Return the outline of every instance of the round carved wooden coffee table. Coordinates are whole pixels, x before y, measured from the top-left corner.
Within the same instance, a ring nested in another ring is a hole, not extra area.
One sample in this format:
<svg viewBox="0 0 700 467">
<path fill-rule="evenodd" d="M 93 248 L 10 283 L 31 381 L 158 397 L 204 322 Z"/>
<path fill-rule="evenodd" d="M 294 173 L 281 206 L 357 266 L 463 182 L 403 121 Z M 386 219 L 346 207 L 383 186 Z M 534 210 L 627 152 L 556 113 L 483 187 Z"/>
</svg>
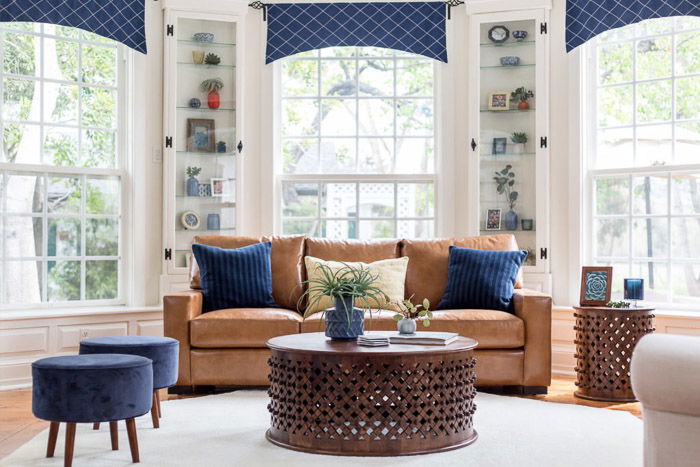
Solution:
<svg viewBox="0 0 700 467">
<path fill-rule="evenodd" d="M 473 425 L 475 387 L 474 359 L 472 351 L 478 344 L 474 339 L 461 337 L 446 346 L 396 345 L 381 347 L 365 347 L 353 342 L 332 341 L 320 332 L 275 337 L 266 343 L 272 351 L 270 366 L 269 411 L 271 415 L 271 426 L 266 434 L 268 441 L 286 448 L 321 454 L 361 456 L 390 456 L 420 454 L 450 450 L 471 444 L 478 438 Z"/>
<path fill-rule="evenodd" d="M 577 363 L 575 370 L 577 375 L 575 396 L 592 400 L 616 402 L 635 402 L 636 398 L 632 389 L 630 377 L 630 366 L 633 351 L 639 339 L 645 335 L 654 331 L 652 308 L 644 308 L 574 307 L 576 322 L 574 329 L 576 334 L 575 338 Z"/>
</svg>

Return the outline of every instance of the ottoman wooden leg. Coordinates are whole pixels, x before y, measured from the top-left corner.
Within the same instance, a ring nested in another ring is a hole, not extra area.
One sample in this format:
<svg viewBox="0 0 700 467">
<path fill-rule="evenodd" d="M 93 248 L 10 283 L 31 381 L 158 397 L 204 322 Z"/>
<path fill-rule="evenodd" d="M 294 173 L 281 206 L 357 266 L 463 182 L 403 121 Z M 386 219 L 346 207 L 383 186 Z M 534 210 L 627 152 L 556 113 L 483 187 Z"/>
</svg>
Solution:
<svg viewBox="0 0 700 467">
<path fill-rule="evenodd" d="M 100 422 L 95 422 L 97 423 L 93 423 L 93 430 L 99 430 L 100 426 Z"/>
<path fill-rule="evenodd" d="M 159 428 L 159 419 L 158 415 L 157 398 L 155 390 L 153 393 L 152 400 L 151 416 L 152 418 L 153 428 Z"/>
<path fill-rule="evenodd" d="M 118 444 L 118 426 L 116 421 L 110 421 L 109 424 L 110 430 L 110 434 L 112 450 L 117 450 L 119 449 Z"/>
<path fill-rule="evenodd" d="M 133 418 L 125 420 L 126 424 L 128 436 L 132 459 L 132 463 L 136 463 L 140 462 L 139 454 L 137 437 L 135 421 Z"/>
<path fill-rule="evenodd" d="M 162 418 L 162 414 L 161 403 L 160 399 L 159 392 L 158 390 L 155 391 L 157 404 L 158 414 L 159 418 Z"/>
<path fill-rule="evenodd" d="M 49 435 L 47 449 L 46 457 L 49 458 L 54 456 L 55 449 L 60 423 L 58 422 L 51 422 L 50 425 Z"/>
<path fill-rule="evenodd" d="M 64 467 L 71 467 L 73 458 L 75 438 L 76 428 L 76 423 L 66 423 L 66 439 L 65 444 L 64 463 Z"/>
</svg>

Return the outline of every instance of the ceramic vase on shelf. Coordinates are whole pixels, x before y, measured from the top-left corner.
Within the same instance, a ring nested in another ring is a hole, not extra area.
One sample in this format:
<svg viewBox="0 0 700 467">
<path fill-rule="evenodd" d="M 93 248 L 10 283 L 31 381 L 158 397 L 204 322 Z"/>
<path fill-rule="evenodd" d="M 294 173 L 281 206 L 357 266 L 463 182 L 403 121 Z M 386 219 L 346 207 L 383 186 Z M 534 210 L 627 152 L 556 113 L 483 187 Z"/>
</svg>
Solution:
<svg viewBox="0 0 700 467">
<path fill-rule="evenodd" d="M 213 91 L 208 94 L 207 104 L 208 102 L 208 107 L 211 109 L 218 109 L 220 106 L 220 96 L 217 91 Z"/>
<path fill-rule="evenodd" d="M 220 229 L 220 215 L 215 213 L 211 213 L 207 215 L 207 230 L 214 231 L 219 231 Z"/>
<path fill-rule="evenodd" d="M 505 217 L 504 221 L 506 230 L 517 230 L 518 222 L 518 216 L 512 209 L 505 213 Z"/>
<path fill-rule="evenodd" d="M 526 110 L 530 108 L 529 104 L 527 100 L 521 100 L 517 108 L 520 110 Z"/>
<path fill-rule="evenodd" d="M 403 318 L 397 322 L 398 332 L 403 335 L 410 335 L 415 334 L 417 328 L 416 321 L 413 319 Z"/>
<path fill-rule="evenodd" d="M 524 153 L 524 143 L 512 143 L 511 146 L 511 152 L 514 154 L 520 154 Z"/>
<path fill-rule="evenodd" d="M 196 177 L 189 177 L 186 182 L 186 190 L 187 196 L 198 197 L 199 195 L 199 183 Z"/>
<path fill-rule="evenodd" d="M 193 63 L 196 64 L 203 64 L 204 60 L 204 55 L 205 57 L 204 51 L 192 51 Z"/>
</svg>

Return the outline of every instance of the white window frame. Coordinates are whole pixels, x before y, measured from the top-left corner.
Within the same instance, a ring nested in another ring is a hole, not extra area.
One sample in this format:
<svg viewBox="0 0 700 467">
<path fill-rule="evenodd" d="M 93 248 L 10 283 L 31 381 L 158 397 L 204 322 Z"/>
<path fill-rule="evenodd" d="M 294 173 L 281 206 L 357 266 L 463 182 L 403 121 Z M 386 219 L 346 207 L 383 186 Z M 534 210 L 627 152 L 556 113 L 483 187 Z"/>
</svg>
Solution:
<svg viewBox="0 0 700 467">
<path fill-rule="evenodd" d="M 676 43 L 675 38 L 677 34 L 700 31 L 696 29 L 675 30 L 671 33 L 653 34 L 621 40 L 605 42 L 605 46 L 633 42 L 633 81 L 603 85 L 598 85 L 597 60 L 598 41 L 594 39 L 584 46 L 583 59 L 585 63 L 581 89 L 584 94 L 584 114 L 581 120 L 586 126 L 580 133 L 583 137 L 583 162 L 585 191 L 582 220 L 585 224 L 581 230 L 584 238 L 582 242 L 584 261 L 590 264 L 626 263 L 631 271 L 632 264 L 650 262 L 667 265 L 666 282 L 669 286 L 668 297 L 670 301 L 660 302 L 645 301 L 660 310 L 675 311 L 697 311 L 697 305 L 672 302 L 673 292 L 671 282 L 672 266 L 678 264 L 697 263 L 697 261 L 673 258 L 671 248 L 671 221 L 675 218 L 691 218 L 700 216 L 691 214 L 676 215 L 672 213 L 672 195 L 670 183 L 673 176 L 700 172 L 700 164 L 673 164 L 676 150 L 676 124 L 700 122 L 700 119 L 676 119 L 676 87 L 672 85 L 671 98 L 671 121 L 637 123 L 636 85 L 661 81 L 700 76 L 700 73 L 676 75 L 676 62 L 675 57 Z M 604 127 L 608 129 L 633 129 L 633 165 L 637 155 L 637 129 L 653 125 L 670 124 L 672 128 L 672 155 L 670 164 L 661 166 L 637 166 L 595 169 L 597 141 L 597 92 L 599 88 L 614 87 L 624 84 L 633 84 L 633 117 L 632 124 Z M 671 36 L 673 53 L 671 74 L 662 78 L 637 79 L 636 52 L 634 45 L 639 39 L 651 39 Z M 634 220 L 667 218 L 668 255 L 664 258 L 637 257 L 633 255 L 633 243 L 632 224 Z M 667 214 L 634 214 L 633 209 L 633 179 L 645 176 L 667 176 Z M 596 180 L 603 178 L 626 178 L 628 182 L 628 209 L 626 213 L 617 215 L 599 215 L 595 213 L 596 205 L 595 186 Z M 596 234 L 594 226 L 597 219 L 625 219 L 627 223 L 627 254 L 613 257 L 596 256 Z"/>
<path fill-rule="evenodd" d="M 5 178 L 7 173 L 46 177 L 44 181 L 53 176 L 82 178 L 81 213 L 71 215 L 47 214 L 48 183 L 44 183 L 44 209 L 42 213 L 27 214 L 23 217 L 41 217 L 43 221 L 42 253 L 47 253 L 48 235 L 48 218 L 68 217 L 81 219 L 81 256 L 66 257 L 41 255 L 29 257 L 13 257 L 8 261 L 23 260 L 42 261 L 42 289 L 40 302 L 23 304 L 0 304 L 0 310 L 24 310 L 52 308 L 86 308 L 122 306 L 126 304 L 129 287 L 128 269 L 129 247 L 128 226 L 131 189 L 128 185 L 128 177 L 130 146 L 128 142 L 129 106 L 129 79 L 133 52 L 122 44 L 116 43 L 112 45 L 117 51 L 117 75 L 116 86 L 84 83 L 80 81 L 71 81 L 45 78 L 41 72 L 38 76 L 28 76 L 5 73 L 0 68 L 0 97 L 3 92 L 3 80 L 5 76 L 36 81 L 42 90 L 41 83 L 48 82 L 83 87 L 92 87 L 117 90 L 116 153 L 115 168 L 89 168 L 56 166 L 48 164 L 19 164 L 0 161 L 0 177 Z M 81 300 L 47 302 L 47 262 L 62 260 L 81 261 Z M 86 288 L 85 279 L 86 275 L 85 262 L 93 259 L 118 261 L 117 295 L 114 299 L 94 300 L 84 299 Z M 85 256 L 85 241 L 86 219 L 101 218 L 118 218 L 119 226 L 118 252 L 116 256 Z M 86 196 L 86 179 L 91 178 L 115 178 L 119 180 L 120 198 L 118 215 L 103 215 L 87 214 L 85 210 Z M 40 32 L 14 29 L 7 24 L 0 23 L 0 31 L 16 33 L 104 47 L 110 44 L 49 34 L 45 33 L 43 24 Z M 77 128 L 79 136 L 83 129 L 103 129 L 81 125 L 79 114 L 77 126 L 44 122 L 44 108 L 42 104 L 39 122 L 30 122 L 40 127 L 42 141 L 45 126 L 72 128 Z M 5 275 L 4 237 L 5 203 L 4 196 L 0 209 L 0 267 Z M 6 123 L 24 123 L 18 120 L 4 120 L 0 112 L 0 131 Z M 0 297 L 5 297 L 6 282 L 0 280 Z M 0 42 L 0 67 L 4 60 L 4 44 Z M 81 70 L 81 54 L 78 54 L 78 70 Z M 78 149 L 81 151 L 82 137 L 78 137 Z M 42 55 L 44 44 L 40 40 L 40 48 Z M 78 103 L 82 97 L 78 91 Z M 78 104 L 78 113 L 82 107 Z"/>
<path fill-rule="evenodd" d="M 341 220 L 356 221 L 359 233 L 360 221 L 375 221 L 390 220 L 394 222 L 394 229 L 397 234 L 397 220 L 408 221 L 417 220 L 428 221 L 432 220 L 434 234 L 438 232 L 441 212 L 439 198 L 441 188 L 439 173 L 442 162 L 441 154 L 440 119 L 441 104 L 437 87 L 440 80 L 440 67 L 433 61 L 433 96 L 420 96 L 419 98 L 432 97 L 433 107 L 433 130 L 432 134 L 434 156 L 433 161 L 434 169 L 432 174 L 321 174 L 284 174 L 280 156 L 283 138 L 305 139 L 323 139 L 323 134 L 311 136 L 281 136 L 282 94 L 281 90 L 282 80 L 282 59 L 274 63 L 273 78 L 274 85 L 273 100 L 274 119 L 273 155 L 274 189 L 273 207 L 274 211 L 273 229 L 276 234 L 283 234 L 283 220 L 310 220 L 312 217 L 284 217 L 281 195 L 283 184 L 288 182 L 307 183 L 352 183 L 357 185 L 356 195 L 357 213 L 355 217 L 324 217 L 320 216 L 321 194 L 319 189 L 318 202 L 319 209 L 315 218 L 319 222 L 323 220 Z M 397 187 L 398 183 L 432 183 L 434 203 L 432 217 L 397 217 Z M 390 183 L 394 185 L 394 215 L 390 217 L 360 217 L 359 212 L 359 187 L 360 183 Z M 302 60 L 314 60 L 318 62 L 325 60 L 362 60 L 368 58 L 357 55 L 350 57 L 309 57 Z M 318 73 L 318 94 L 314 96 L 297 97 L 291 99 L 323 100 L 321 82 L 322 76 Z M 396 75 L 394 75 L 394 96 L 383 96 L 378 98 L 395 101 L 406 98 L 396 95 Z M 396 131 L 396 121 L 394 123 L 392 136 L 376 136 L 378 138 L 392 138 L 395 146 L 397 138 Z M 358 102 L 363 99 L 378 99 L 377 97 L 359 96 L 346 97 Z M 375 58 L 394 61 L 409 58 L 394 56 Z M 358 131 L 355 136 L 345 138 L 354 138 L 356 142 L 364 138 L 371 139 L 375 136 L 360 136 Z M 424 139 L 428 136 L 401 136 L 407 139 Z M 356 128 L 359 128 L 359 112 L 356 111 Z"/>
</svg>

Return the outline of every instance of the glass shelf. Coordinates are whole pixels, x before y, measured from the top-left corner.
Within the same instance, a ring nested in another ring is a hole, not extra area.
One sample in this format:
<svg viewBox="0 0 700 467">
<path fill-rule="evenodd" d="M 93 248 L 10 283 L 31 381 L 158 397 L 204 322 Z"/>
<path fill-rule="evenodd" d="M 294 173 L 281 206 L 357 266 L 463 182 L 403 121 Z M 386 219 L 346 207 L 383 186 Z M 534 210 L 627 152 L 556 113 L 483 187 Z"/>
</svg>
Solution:
<svg viewBox="0 0 700 467">
<path fill-rule="evenodd" d="M 492 157 L 497 158 L 503 156 L 531 156 L 537 154 L 535 153 L 529 152 L 525 153 L 507 153 L 495 154 L 491 153 L 481 154 L 482 157 Z"/>
<path fill-rule="evenodd" d="M 234 156 L 238 153 L 234 152 L 202 152 L 182 151 L 176 151 L 177 154 L 199 155 L 204 156 L 220 156 L 229 157 Z"/>
<path fill-rule="evenodd" d="M 484 69 L 503 69 L 522 68 L 526 68 L 535 67 L 535 64 L 521 64 L 519 65 L 500 65 L 486 66 L 482 66 L 479 68 Z"/>
<path fill-rule="evenodd" d="M 213 109 L 202 107 L 197 108 L 186 106 L 177 106 L 177 110 L 182 110 L 200 112 L 210 112 L 231 111 L 235 111 L 235 108 L 223 108 Z"/>
<path fill-rule="evenodd" d="M 497 110 L 481 109 L 480 112 L 485 113 L 520 113 L 533 112 L 537 109 L 529 108 L 531 109 L 515 109 L 501 110 Z"/>
<path fill-rule="evenodd" d="M 225 200 L 228 196 L 198 196 L 180 195 L 176 195 L 177 198 L 183 198 L 200 199 L 213 200 L 211 201 L 218 200 L 219 200 L 227 204 L 235 204 L 235 201 L 227 201 Z M 229 195 L 229 196 L 233 196 L 234 195 Z"/>
<path fill-rule="evenodd" d="M 520 229 L 512 230 L 503 229 L 495 230 L 491 230 L 481 229 L 480 232 L 488 234 L 501 233 L 517 232 L 524 233 L 536 233 L 536 229 L 527 230 L 523 230 L 519 228 Z"/>
<path fill-rule="evenodd" d="M 220 47 L 233 47 L 237 44 L 233 43 L 223 42 L 210 42 L 191 40 L 179 39 L 177 42 L 181 44 L 188 44 L 197 45 L 203 47 L 213 46 Z"/>
<path fill-rule="evenodd" d="M 204 64 L 199 64 L 187 62 L 178 62 L 177 64 L 181 66 L 184 66 L 197 67 L 209 69 L 218 68 L 235 68 L 235 65 L 219 64 L 216 65 L 203 63 Z"/>
<path fill-rule="evenodd" d="M 215 230 L 201 229 L 186 229 L 181 227 L 177 227 L 176 231 L 200 232 L 212 232 L 231 231 L 235 231 L 235 227 L 227 228 L 223 228 Z M 178 251 L 190 251 L 188 250 L 175 250 Z"/>
<path fill-rule="evenodd" d="M 524 41 L 519 41 L 499 43 L 488 42 L 488 43 L 483 42 L 479 45 L 482 47 L 516 47 L 528 45 L 534 45 L 536 41 L 532 40 Z"/>
</svg>

